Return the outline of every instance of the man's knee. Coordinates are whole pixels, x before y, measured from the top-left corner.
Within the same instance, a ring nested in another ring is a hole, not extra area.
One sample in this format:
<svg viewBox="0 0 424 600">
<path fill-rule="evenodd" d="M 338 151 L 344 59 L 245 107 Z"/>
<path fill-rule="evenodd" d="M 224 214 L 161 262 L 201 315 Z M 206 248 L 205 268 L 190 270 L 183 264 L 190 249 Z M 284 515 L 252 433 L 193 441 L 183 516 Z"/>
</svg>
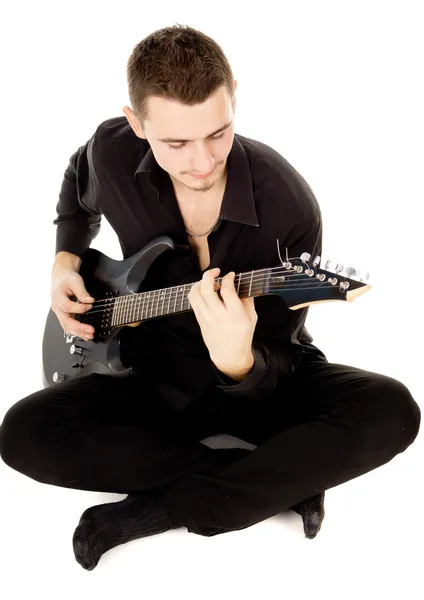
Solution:
<svg viewBox="0 0 424 600">
<path fill-rule="evenodd" d="M 393 378 L 387 377 L 376 380 L 374 392 L 375 404 L 380 412 L 380 420 L 386 426 L 390 441 L 394 446 L 398 446 L 398 452 L 403 452 L 407 447 L 413 443 L 419 432 L 421 420 L 421 412 L 419 407 L 408 388 L 401 382 Z"/>
<path fill-rule="evenodd" d="M 36 445 L 37 427 L 35 426 L 34 411 L 34 405 L 31 406 L 28 398 L 23 398 L 11 406 L 6 413 L 0 427 L 0 455 L 4 463 L 16 470 L 25 473 L 27 468 L 35 460 L 34 449 Z"/>
<path fill-rule="evenodd" d="M 0 456 L 5 463 L 11 466 L 10 463 L 13 462 L 13 458 L 20 446 L 20 434 L 22 421 L 20 413 L 20 409 L 22 400 L 21 400 L 9 408 L 4 417 L 0 429 Z"/>
</svg>

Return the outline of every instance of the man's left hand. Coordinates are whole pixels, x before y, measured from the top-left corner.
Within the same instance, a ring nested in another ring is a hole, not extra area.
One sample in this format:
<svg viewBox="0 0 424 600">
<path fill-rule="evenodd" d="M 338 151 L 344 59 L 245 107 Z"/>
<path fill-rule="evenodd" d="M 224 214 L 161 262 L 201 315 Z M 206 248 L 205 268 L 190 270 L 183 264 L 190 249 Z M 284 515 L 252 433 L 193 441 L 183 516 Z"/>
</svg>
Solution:
<svg viewBox="0 0 424 600">
<path fill-rule="evenodd" d="M 254 305 L 254 297 L 240 299 L 234 287 L 235 272 L 231 271 L 222 279 L 222 284 L 215 283 L 215 278 L 219 276 L 220 268 L 214 268 L 205 272 L 201 280 L 194 284 L 188 295 L 189 301 L 200 327 L 203 339 L 209 351 L 212 361 L 220 371 L 235 376 L 251 369 L 254 363 L 254 359 L 252 351 L 252 340 L 258 317 Z M 222 299 L 216 294 L 219 288 Z"/>
</svg>

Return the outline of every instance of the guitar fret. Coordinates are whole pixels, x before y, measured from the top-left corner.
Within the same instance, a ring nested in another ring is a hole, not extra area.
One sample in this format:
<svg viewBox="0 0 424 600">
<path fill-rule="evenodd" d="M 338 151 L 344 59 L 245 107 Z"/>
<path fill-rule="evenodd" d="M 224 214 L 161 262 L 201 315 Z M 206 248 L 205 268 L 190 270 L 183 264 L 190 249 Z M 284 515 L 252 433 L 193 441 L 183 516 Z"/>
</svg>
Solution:
<svg viewBox="0 0 424 600">
<path fill-rule="evenodd" d="M 196 282 L 177 286 L 143 292 L 124 297 L 116 298 L 115 305 L 113 312 L 113 324 L 141 321 L 147 319 L 185 311 L 191 309 L 188 294 Z M 242 298 L 247 296 L 251 297 L 253 293 L 261 293 L 262 290 L 254 290 L 254 275 L 260 272 L 253 270 L 249 272 L 237 274 L 234 281 L 237 294 Z M 262 269 L 263 274 L 272 271 L 272 269 Z"/>
<path fill-rule="evenodd" d="M 149 291 L 148 294 L 149 298 L 148 299 L 148 308 L 149 312 L 148 316 L 149 318 L 153 317 L 153 311 L 154 293 L 154 289 L 153 291 Z"/>
<path fill-rule="evenodd" d="M 125 300 L 123 296 L 121 299 L 120 297 L 120 307 L 119 305 L 120 313 L 120 321 L 123 322 L 124 320 L 124 306 Z"/>
<path fill-rule="evenodd" d="M 157 299 L 156 306 L 156 312 L 155 316 L 158 316 L 158 307 L 160 295 L 160 290 L 156 290 L 156 295 Z"/>
</svg>

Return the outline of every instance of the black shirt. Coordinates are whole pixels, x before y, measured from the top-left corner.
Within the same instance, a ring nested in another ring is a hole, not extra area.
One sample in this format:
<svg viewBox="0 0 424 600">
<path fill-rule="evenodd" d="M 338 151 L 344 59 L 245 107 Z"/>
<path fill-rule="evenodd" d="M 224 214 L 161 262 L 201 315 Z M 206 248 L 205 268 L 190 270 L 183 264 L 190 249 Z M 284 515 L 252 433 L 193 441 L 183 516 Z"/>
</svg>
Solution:
<svg viewBox="0 0 424 600">
<path fill-rule="evenodd" d="M 64 176 L 57 206 L 56 252 L 67 251 L 81 257 L 99 231 L 103 214 L 117 234 L 124 259 L 130 257 L 158 235 L 169 235 L 174 242 L 175 249 L 160 256 L 160 269 L 156 268 L 153 290 L 202 279 L 202 275 L 197 256 L 191 249 L 169 174 L 158 165 L 147 140 L 137 137 L 125 117 L 110 118 L 99 125 L 91 138 L 72 155 Z M 219 266 L 221 277 L 230 271 L 237 273 L 281 265 L 277 248 L 277 238 L 283 259 L 297 257 L 306 251 L 314 258 L 322 253 L 322 220 L 319 205 L 310 187 L 301 175 L 276 151 L 266 144 L 234 133 L 233 145 L 227 158 L 228 174 L 218 223 L 208 237 L 211 261 L 206 270 Z M 304 326 L 309 307 L 291 311 L 281 297 L 271 294 L 254 299 L 258 319 L 253 339 L 254 368 L 245 380 L 239 383 L 220 373 L 211 360 L 193 311 L 154 319 L 132 329 L 134 373 L 149 375 L 174 408 L 180 410 L 215 385 L 228 394 L 242 395 L 259 400 L 293 372 L 305 347 L 325 361 L 324 353 L 311 343 L 313 339 Z"/>
</svg>

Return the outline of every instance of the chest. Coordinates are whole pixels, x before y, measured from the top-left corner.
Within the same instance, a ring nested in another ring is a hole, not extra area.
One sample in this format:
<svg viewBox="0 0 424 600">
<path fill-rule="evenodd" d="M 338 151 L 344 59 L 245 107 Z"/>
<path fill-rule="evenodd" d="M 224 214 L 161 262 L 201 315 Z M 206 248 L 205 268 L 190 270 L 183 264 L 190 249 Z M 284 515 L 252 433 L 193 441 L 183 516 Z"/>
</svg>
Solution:
<svg viewBox="0 0 424 600">
<path fill-rule="evenodd" d="M 192 250 L 197 256 L 200 268 L 203 271 L 209 266 L 210 262 L 210 253 L 208 241 L 206 236 L 198 238 L 194 238 L 191 236 L 189 236 L 190 246 Z"/>
<path fill-rule="evenodd" d="M 220 210 L 222 199 L 222 194 L 209 198 L 207 206 L 200 210 L 193 208 L 193 206 L 187 206 L 180 198 L 178 202 L 180 211 L 186 228 L 191 231 L 202 232 L 207 230 L 215 222 Z M 200 268 L 203 272 L 209 266 L 210 262 L 210 250 L 208 242 L 208 235 L 198 237 L 188 236 L 191 250 L 196 254 Z"/>
</svg>

